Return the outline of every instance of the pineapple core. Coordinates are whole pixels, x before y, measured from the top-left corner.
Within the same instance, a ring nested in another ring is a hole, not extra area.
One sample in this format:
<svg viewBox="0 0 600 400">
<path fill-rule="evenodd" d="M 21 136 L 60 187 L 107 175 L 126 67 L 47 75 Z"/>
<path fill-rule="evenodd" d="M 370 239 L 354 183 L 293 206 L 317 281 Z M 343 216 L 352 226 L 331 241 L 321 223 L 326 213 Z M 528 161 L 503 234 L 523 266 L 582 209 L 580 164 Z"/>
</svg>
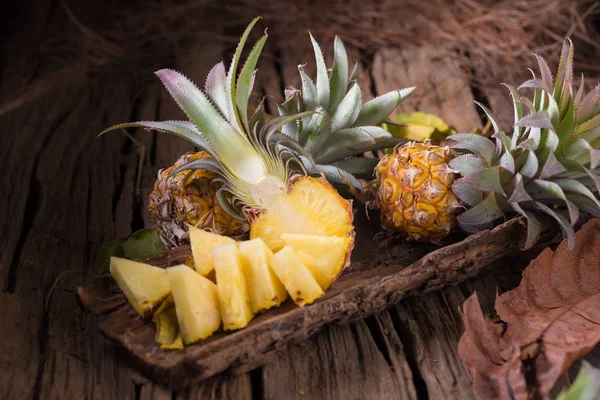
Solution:
<svg viewBox="0 0 600 400">
<path fill-rule="evenodd" d="M 293 248 L 301 261 L 311 272 L 323 290 L 327 290 L 345 265 L 347 257 L 346 256 L 350 249 L 351 239 L 347 238 L 294 234 L 284 233 L 281 238 L 286 244 Z"/>
<path fill-rule="evenodd" d="M 219 329 L 221 322 L 221 314 L 217 288 L 215 284 L 208 279 L 200 275 L 190 268 L 185 265 L 180 265 L 167 269 L 167 275 L 172 289 L 172 293 L 175 304 L 175 308 L 180 331 L 184 343 L 189 344 L 208 337 L 217 330 Z"/>
<path fill-rule="evenodd" d="M 254 315 L 252 310 L 242 266 L 242 262 L 239 251 L 235 243 L 213 248 L 212 253 L 216 276 L 218 294 L 221 307 L 223 322 L 223 326 L 225 330 L 233 330 L 242 328 L 248 325 Z"/>
<path fill-rule="evenodd" d="M 189 233 L 195 269 L 199 273 L 204 276 L 207 276 L 214 271 L 214 267 L 212 257 L 212 249 L 217 246 L 228 244 L 235 244 L 235 241 L 229 237 L 219 235 L 191 226 L 189 228 Z"/>
<path fill-rule="evenodd" d="M 238 243 L 251 304 L 252 310 L 255 313 L 281 304 L 288 296 L 287 292 L 285 288 L 268 264 L 268 260 L 272 255 L 272 253 L 260 238 L 255 239 Z"/>
<path fill-rule="evenodd" d="M 295 303 L 300 306 L 313 303 L 318 298 L 325 294 L 307 267 L 302 262 L 291 246 L 285 246 L 283 249 L 273 255 L 270 260 L 270 264 L 275 272 Z"/>
<path fill-rule="evenodd" d="M 129 302 L 140 316 L 145 317 L 151 316 L 153 309 L 161 303 L 171 292 L 171 290 L 165 269 L 138 262 L 116 257 L 111 257 L 110 264 L 110 272 Z"/>
</svg>

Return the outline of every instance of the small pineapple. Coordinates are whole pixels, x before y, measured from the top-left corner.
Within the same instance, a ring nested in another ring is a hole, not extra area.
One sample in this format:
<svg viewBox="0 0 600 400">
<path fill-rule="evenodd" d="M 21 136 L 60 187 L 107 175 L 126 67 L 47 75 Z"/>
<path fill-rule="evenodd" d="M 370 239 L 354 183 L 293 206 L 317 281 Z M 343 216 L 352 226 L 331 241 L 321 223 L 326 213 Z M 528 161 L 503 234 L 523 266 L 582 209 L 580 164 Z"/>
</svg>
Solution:
<svg viewBox="0 0 600 400">
<path fill-rule="evenodd" d="M 148 208 L 152 222 L 159 232 L 164 243 L 170 247 L 178 246 L 183 242 L 188 240 L 188 226 L 196 226 L 202 229 L 209 229 L 213 232 L 229 236 L 238 236 L 248 229 L 247 224 L 232 217 L 223 210 L 217 201 L 216 194 L 223 184 L 215 180 L 217 174 L 207 170 L 200 169 L 193 171 L 183 170 L 172 176 L 173 172 L 181 166 L 196 160 L 210 158 L 209 154 L 203 151 L 195 153 L 188 153 L 182 156 L 170 167 L 159 171 L 153 190 L 150 194 Z"/>
<path fill-rule="evenodd" d="M 171 294 L 171 290 L 165 269 L 138 262 L 116 257 L 111 257 L 110 262 L 110 272 L 129 302 L 140 316 L 145 318 L 150 317 L 155 309 Z"/>
<path fill-rule="evenodd" d="M 213 233 L 191 226 L 189 229 L 190 242 L 193 256 L 194 266 L 197 272 L 206 277 L 213 278 L 214 266 L 212 252 L 213 248 L 223 245 L 231 244 L 235 244 L 235 240 L 229 237 Z"/>
<path fill-rule="evenodd" d="M 221 324 L 221 312 L 217 287 L 214 283 L 200 275 L 186 265 L 180 265 L 166 269 L 168 278 L 172 291 L 179 328 L 184 344 L 189 344 L 208 337 L 218 330 Z"/>
<path fill-rule="evenodd" d="M 267 262 L 273 254 L 260 238 L 256 239 L 240 242 L 239 241 L 238 245 L 244 268 L 245 276 L 251 304 L 252 310 L 255 313 L 277 306 L 287 299 L 288 294 L 285 288 Z"/>
<path fill-rule="evenodd" d="M 317 299 L 325 294 L 324 292 L 310 271 L 302 262 L 291 246 L 286 246 L 270 258 L 270 264 L 278 277 L 285 287 L 293 301 L 299 306 L 304 307 L 302 306 L 313 303 Z"/>
<path fill-rule="evenodd" d="M 285 233 L 281 235 L 281 239 L 295 251 L 299 258 L 309 269 L 323 290 L 327 290 L 335 279 L 341 272 L 344 267 L 348 264 L 346 257 L 348 253 L 348 248 L 352 245 L 352 241 L 348 238 L 319 236 L 298 234 Z"/>
<path fill-rule="evenodd" d="M 461 207 L 457 198 L 452 192 L 451 188 L 456 176 L 448 164 L 451 160 L 450 149 L 432 145 L 427 142 L 410 142 L 395 148 L 392 154 L 384 157 L 376 167 L 377 203 L 382 211 L 382 223 L 385 228 L 400 230 L 415 240 L 420 241 L 438 243 L 453 229 L 456 223 L 456 213 Z"/>
<path fill-rule="evenodd" d="M 535 76 L 518 87 L 534 89 L 533 99 L 520 95 L 517 89 L 507 85 L 513 100 L 515 120 L 514 128 L 510 134 L 503 132 L 489 110 L 477 102 L 487 115 L 494 131 L 492 140 L 477 134 L 457 134 L 447 137 L 452 146 L 443 149 L 426 144 L 409 144 L 399 148 L 391 155 L 381 160 L 374 185 L 384 225 L 396 229 L 417 240 L 440 241 L 451 228 L 456 215 L 456 224 L 465 232 L 475 232 L 489 228 L 508 213 L 518 213 L 527 219 L 528 233 L 525 248 L 532 247 L 540 233 L 540 223 L 533 212 L 548 214 L 560 224 L 571 246 L 575 243 L 573 227 L 582 211 L 600 218 L 600 168 L 600 85 L 585 96 L 583 82 L 575 94 L 573 87 L 573 48 L 571 40 L 565 39 L 555 82 L 545 59 L 536 55 L 542 77 Z M 460 200 L 461 208 L 457 207 L 456 197 Z M 562 206 L 566 213 L 554 206 Z"/>
<path fill-rule="evenodd" d="M 224 330 L 234 330 L 246 327 L 254 315 L 251 308 L 251 304 L 243 269 L 242 262 L 237 245 L 235 243 L 220 246 L 213 248 L 212 252 L 216 275 L 217 286 L 223 322 L 223 326 Z"/>
</svg>

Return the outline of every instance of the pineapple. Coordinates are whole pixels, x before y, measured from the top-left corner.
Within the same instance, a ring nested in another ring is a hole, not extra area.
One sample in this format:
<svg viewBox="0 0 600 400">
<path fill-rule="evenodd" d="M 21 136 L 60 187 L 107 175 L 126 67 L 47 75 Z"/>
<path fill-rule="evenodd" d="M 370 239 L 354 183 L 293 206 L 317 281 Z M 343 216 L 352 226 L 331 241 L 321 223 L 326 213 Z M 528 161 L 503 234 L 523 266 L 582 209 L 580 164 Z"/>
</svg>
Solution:
<svg viewBox="0 0 600 400">
<path fill-rule="evenodd" d="M 324 292 L 308 268 L 302 262 L 291 246 L 286 246 L 270 258 L 270 264 L 278 277 L 283 284 L 293 300 L 298 306 L 302 306 L 313 303 L 316 299 L 324 295 Z"/>
<path fill-rule="evenodd" d="M 268 264 L 268 261 L 273 254 L 269 248 L 264 243 L 262 239 L 258 238 L 252 240 L 239 242 L 238 245 L 243 264 L 244 271 L 251 304 L 252 312 L 255 313 L 280 305 L 288 296 L 287 291 Z"/>
<path fill-rule="evenodd" d="M 111 257 L 110 262 L 110 272 L 129 302 L 140 316 L 145 318 L 151 316 L 154 309 L 158 306 L 171 294 L 171 290 L 165 269 L 138 262 L 116 257 Z"/>
<path fill-rule="evenodd" d="M 242 328 L 246 326 L 254 316 L 252 311 L 241 260 L 240 254 L 236 244 L 227 244 L 221 246 L 215 247 L 212 251 L 215 268 L 218 292 L 223 322 L 224 330 L 234 330 Z"/>
<path fill-rule="evenodd" d="M 448 138 L 452 143 L 450 147 L 441 148 L 425 144 L 409 144 L 396 149 L 392 155 L 381 160 L 374 185 L 384 225 L 392 227 L 417 240 L 439 240 L 454 226 L 454 219 L 463 231 L 474 232 L 491 227 L 507 213 L 518 213 L 528 221 L 528 234 L 525 247 L 529 248 L 535 243 L 540 233 L 540 224 L 535 213 L 547 213 L 561 225 L 571 247 L 574 243 L 573 225 L 577 222 L 581 210 L 600 217 L 600 168 L 600 85 L 585 96 L 583 82 L 575 94 L 573 87 L 573 47 L 570 40 L 566 38 L 561 54 L 559 66 L 554 82 L 549 68 L 543 57 L 537 56 L 541 77 L 534 76 L 519 87 L 533 89 L 533 99 L 522 96 L 517 89 L 507 85 L 513 100 L 515 121 L 512 133 L 508 134 L 502 131 L 490 111 L 484 106 L 478 103 L 487 115 L 494 130 L 493 140 L 474 134 L 455 134 Z M 459 199 L 464 212 L 460 213 L 455 197 Z M 442 183 L 433 187 L 433 181 Z M 420 149 L 413 153 L 414 146 Z M 562 206 L 566 212 L 555 206 Z"/>
<path fill-rule="evenodd" d="M 411 87 L 395 90 L 363 103 L 361 88 L 358 84 L 358 62 L 355 63 L 350 75 L 347 53 L 342 40 L 336 36 L 334 42 L 333 63 L 329 77 L 320 46 L 310 34 L 316 62 L 317 75 L 314 82 L 304 71 L 302 65 L 298 66 L 302 85 L 301 90 L 290 88 L 286 89 L 284 104 L 275 101 L 280 116 L 288 116 L 308 111 L 315 112 L 300 119 L 291 121 L 283 126 L 283 133 L 297 141 L 304 151 L 310 155 L 316 164 L 312 165 L 306 157 L 301 157 L 309 173 L 323 176 L 340 191 L 349 187 L 352 193 L 362 192 L 363 188 L 358 178 L 371 179 L 378 160 L 360 156 L 365 152 L 391 147 L 404 140 L 394 137 L 380 126 L 401 102 L 414 91 L 416 87 Z"/>
<path fill-rule="evenodd" d="M 168 247 L 176 247 L 188 239 L 187 230 L 189 226 L 197 226 L 202 229 L 209 229 L 216 233 L 231 236 L 240 235 L 248 229 L 247 224 L 232 217 L 221 208 L 216 198 L 216 193 L 222 185 L 214 179 L 218 176 L 213 172 L 206 170 L 182 171 L 173 176 L 170 175 L 181 166 L 195 160 L 210 158 L 209 154 L 205 152 L 183 154 L 171 167 L 159 171 L 153 190 L 150 194 L 148 208 L 152 222 L 159 232 L 162 240 Z"/>
<path fill-rule="evenodd" d="M 281 247 L 280 233 L 298 233 L 345 237 L 354 240 L 353 214 L 350 201 L 343 199 L 325 179 L 308 177 L 299 155 L 310 161 L 313 157 L 293 139 L 277 131 L 287 123 L 314 115 L 316 111 L 308 111 L 293 115 L 277 117 L 267 121 L 261 107 L 250 117 L 248 107 L 257 61 L 267 38 L 263 35 L 251 50 L 245 63 L 238 73 L 238 66 L 243 48 L 251 29 L 258 19 L 255 19 L 245 31 L 237 48 L 227 74 L 223 63 L 218 64 L 209 72 L 204 93 L 184 76 L 176 71 L 165 69 L 155 72 L 166 88 L 191 121 L 175 121 L 159 122 L 145 121 L 122 124 L 109 128 L 105 132 L 124 128 L 139 127 L 167 132 L 186 139 L 210 154 L 211 158 L 201 158 L 180 166 L 172 174 L 184 171 L 206 170 L 216 173 L 221 184 L 215 195 L 221 207 L 231 216 L 250 224 L 250 238 L 263 238 L 269 248 L 274 251 Z M 336 126 L 351 126 L 356 119 L 352 114 L 336 114 Z"/>
<path fill-rule="evenodd" d="M 281 239 L 295 251 L 302 262 L 311 272 L 323 290 L 327 290 L 338 275 L 347 264 L 348 247 L 352 245 L 351 239 L 340 237 L 331 237 L 297 234 L 285 233 L 281 235 Z"/>
<path fill-rule="evenodd" d="M 397 229 L 418 241 L 438 243 L 453 229 L 456 223 L 455 213 L 462 208 L 457 198 L 453 193 L 451 188 L 456 176 L 448 164 L 451 160 L 450 149 L 432 145 L 427 142 L 412 142 L 396 147 L 393 153 L 382 158 L 376 168 L 377 203 L 382 212 L 382 225 L 386 228 Z"/>
<path fill-rule="evenodd" d="M 220 235 L 205 231 L 196 227 L 190 226 L 189 231 L 190 240 L 195 270 L 202 275 L 208 277 L 212 277 L 214 270 L 214 266 L 212 258 L 212 249 L 218 246 L 237 243 L 229 237 Z"/>
<path fill-rule="evenodd" d="M 171 286 L 180 333 L 184 344 L 189 344 L 208 337 L 218 330 L 221 324 L 221 313 L 217 286 L 212 282 L 184 264 L 166 269 L 169 282 Z"/>
</svg>

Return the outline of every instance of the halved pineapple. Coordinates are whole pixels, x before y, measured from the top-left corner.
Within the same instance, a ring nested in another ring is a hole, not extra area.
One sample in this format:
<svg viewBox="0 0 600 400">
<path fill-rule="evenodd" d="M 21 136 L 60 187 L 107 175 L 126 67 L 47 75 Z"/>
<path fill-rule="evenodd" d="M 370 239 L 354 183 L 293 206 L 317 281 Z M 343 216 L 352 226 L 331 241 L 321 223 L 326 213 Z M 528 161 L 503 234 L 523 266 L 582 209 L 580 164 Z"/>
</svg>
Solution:
<svg viewBox="0 0 600 400">
<path fill-rule="evenodd" d="M 217 246 L 229 244 L 235 244 L 235 240 L 229 237 L 215 234 L 195 227 L 190 226 L 189 231 L 190 241 L 193 255 L 194 265 L 197 272 L 204 276 L 208 276 L 214 271 L 214 267 L 212 259 L 212 249 Z"/>
<path fill-rule="evenodd" d="M 271 308 L 280 304 L 288 297 L 287 291 L 268 263 L 269 258 L 273 256 L 273 254 L 260 238 L 239 242 L 238 245 L 243 264 L 244 271 L 252 309 L 254 313 Z"/>
<path fill-rule="evenodd" d="M 111 257 L 110 262 L 110 272 L 129 302 L 140 316 L 145 317 L 151 316 L 154 308 L 160 305 L 165 298 L 171 293 L 171 288 L 165 269 L 138 262 L 116 257 Z"/>
<path fill-rule="evenodd" d="M 288 193 L 277 197 L 264 213 L 260 214 L 258 218 L 251 224 L 250 238 L 262 238 L 267 246 L 275 253 L 286 245 L 280 237 L 282 233 L 292 233 L 323 236 L 332 236 L 353 238 L 354 232 L 352 223 L 353 217 L 351 203 L 341 197 L 329 183 L 323 179 L 308 177 L 302 177 L 295 182 Z"/>
<path fill-rule="evenodd" d="M 175 304 L 177 318 L 182 339 L 185 344 L 189 344 L 208 337 L 217 330 L 219 329 L 221 322 L 221 315 L 219 299 L 216 285 L 208 279 L 200 275 L 186 265 L 180 265 L 166 269 L 169 282 L 172 288 L 172 293 Z"/>
<path fill-rule="evenodd" d="M 329 237 L 310 235 L 283 233 L 280 238 L 288 245 L 292 247 L 300 259 L 311 272 L 323 290 L 327 290 L 345 265 L 348 259 L 347 255 L 351 249 L 352 240 L 350 238 L 334 237 Z"/>
<path fill-rule="evenodd" d="M 242 328 L 248 325 L 254 315 L 251 307 L 240 255 L 236 243 L 219 246 L 212 249 L 212 255 L 216 276 L 218 292 L 223 322 L 223 326 L 225 330 L 233 330 Z"/>
<path fill-rule="evenodd" d="M 283 249 L 273 255 L 269 261 L 271 266 L 295 303 L 300 306 L 313 303 L 318 298 L 325 294 L 320 286 L 309 270 L 302 262 L 291 246 L 285 246 Z"/>
</svg>

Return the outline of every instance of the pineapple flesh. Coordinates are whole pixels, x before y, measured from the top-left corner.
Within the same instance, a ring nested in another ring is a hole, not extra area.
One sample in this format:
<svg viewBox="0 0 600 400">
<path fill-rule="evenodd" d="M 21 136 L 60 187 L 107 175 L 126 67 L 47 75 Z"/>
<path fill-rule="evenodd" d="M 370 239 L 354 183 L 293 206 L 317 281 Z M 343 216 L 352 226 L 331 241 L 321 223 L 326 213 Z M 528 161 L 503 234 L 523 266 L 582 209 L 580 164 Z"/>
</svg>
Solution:
<svg viewBox="0 0 600 400">
<path fill-rule="evenodd" d="M 268 210 L 260 215 L 251 225 L 250 238 L 260 237 L 273 252 L 280 250 L 285 244 L 281 238 L 281 233 L 291 233 L 348 238 L 353 238 L 354 232 L 352 223 L 353 217 L 351 203 L 341 197 L 330 184 L 321 179 L 309 177 L 302 177 L 295 182 L 288 193 L 279 197 L 275 203 L 270 206 Z"/>
<path fill-rule="evenodd" d="M 252 311 L 255 313 L 277 306 L 287 299 L 288 294 L 285 288 L 277 276 L 267 262 L 273 254 L 260 238 L 238 243 L 240 253 L 242 260 Z"/>
<path fill-rule="evenodd" d="M 311 272 L 323 290 L 327 290 L 346 264 L 352 241 L 348 238 L 317 236 L 285 233 L 281 235 L 281 239 L 295 251 L 301 261 Z"/>
<path fill-rule="evenodd" d="M 195 270 L 203 276 L 210 276 L 214 271 L 214 266 L 212 256 L 212 249 L 218 246 L 230 244 L 235 244 L 235 240 L 228 237 L 216 234 L 194 227 L 190 227 L 189 232 Z"/>
<path fill-rule="evenodd" d="M 302 262 L 291 246 L 286 246 L 271 257 L 270 264 L 280 280 L 283 284 L 293 300 L 298 306 L 302 306 L 313 303 L 317 299 L 325 294 L 323 290 L 310 271 Z"/>
<path fill-rule="evenodd" d="M 131 305 L 139 315 L 145 318 L 151 316 L 154 309 L 162 303 L 171 293 L 171 288 L 165 269 L 138 262 L 116 257 L 111 257 L 110 264 L 110 272 L 113 277 Z"/>
<path fill-rule="evenodd" d="M 213 248 L 212 253 L 215 268 L 217 284 L 217 288 L 221 309 L 224 330 L 234 330 L 242 328 L 248 325 L 254 315 L 252 311 L 251 304 L 243 269 L 241 255 L 235 243 L 220 246 Z"/>
<path fill-rule="evenodd" d="M 180 265 L 167 269 L 168 280 L 171 286 L 180 331 L 183 343 L 187 345 L 208 337 L 218 330 L 221 324 L 221 312 L 217 287 L 213 282 L 197 273 L 186 265 Z"/>
</svg>

